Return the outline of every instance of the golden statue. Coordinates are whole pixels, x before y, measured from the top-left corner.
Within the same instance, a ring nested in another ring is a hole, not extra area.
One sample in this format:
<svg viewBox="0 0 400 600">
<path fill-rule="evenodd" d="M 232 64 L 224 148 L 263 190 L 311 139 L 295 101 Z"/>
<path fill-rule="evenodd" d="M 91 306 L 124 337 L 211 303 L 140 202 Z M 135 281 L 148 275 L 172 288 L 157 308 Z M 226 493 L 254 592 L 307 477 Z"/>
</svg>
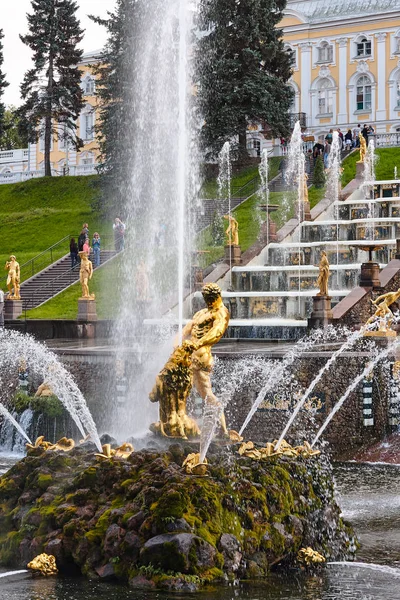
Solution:
<svg viewBox="0 0 400 600">
<path fill-rule="evenodd" d="M 327 256 L 325 251 L 322 251 L 319 266 L 319 275 L 317 281 L 317 285 L 320 291 L 317 294 L 317 296 L 328 296 L 328 283 L 330 272 L 330 267 Z"/>
<path fill-rule="evenodd" d="M 95 295 L 89 293 L 88 281 L 92 278 L 93 272 L 93 268 L 92 263 L 89 259 L 85 251 L 80 251 L 79 255 L 81 259 L 80 272 L 80 281 L 82 288 L 82 295 L 81 299 L 91 300 L 95 300 Z"/>
<path fill-rule="evenodd" d="M 301 200 L 304 204 L 304 202 L 309 202 L 308 189 L 308 176 L 305 172 L 301 177 L 301 188 L 300 192 L 301 196 Z"/>
<path fill-rule="evenodd" d="M 224 219 L 228 219 L 229 223 L 228 227 L 225 233 L 227 237 L 227 245 L 239 245 L 238 228 L 238 223 L 236 219 L 230 215 L 224 215 Z"/>
<path fill-rule="evenodd" d="M 230 316 L 228 310 L 223 304 L 220 287 L 214 283 L 209 283 L 203 287 L 202 294 L 207 307 L 197 312 L 189 323 L 184 327 L 182 334 L 184 340 L 189 340 L 193 350 L 192 361 L 193 383 L 201 397 L 207 404 L 216 407 L 222 407 L 212 390 L 210 376 L 213 366 L 213 360 L 211 352 L 212 346 L 218 342 L 227 330 Z M 220 422 L 224 434 L 229 436 L 223 412 L 221 412 Z"/>
<path fill-rule="evenodd" d="M 27 568 L 40 573 L 41 575 L 46 576 L 57 575 L 58 571 L 56 564 L 56 560 L 54 556 L 43 553 L 34 558 L 31 562 L 28 563 Z"/>
<path fill-rule="evenodd" d="M 387 335 L 395 336 L 396 332 L 390 329 L 394 319 L 394 315 L 390 308 L 390 306 L 400 298 L 400 287 L 397 291 L 384 294 L 379 296 L 374 300 L 371 301 L 376 308 L 375 312 L 367 321 L 363 329 L 367 329 L 368 325 L 378 321 L 379 325 L 378 333 L 383 333 Z M 364 331 L 364 335 L 373 335 L 377 333 L 376 331 Z"/>
<path fill-rule="evenodd" d="M 36 392 L 34 396 L 35 398 L 44 397 L 49 397 L 54 396 L 54 393 L 50 385 L 45 382 L 43 382 L 39 387 Z"/>
<path fill-rule="evenodd" d="M 359 133 L 360 151 L 360 157 L 359 161 L 356 162 L 360 163 L 364 163 L 365 161 L 366 156 L 367 152 L 367 146 L 365 137 L 363 136 L 361 132 Z"/>
<path fill-rule="evenodd" d="M 323 555 L 314 550 L 310 547 L 304 548 L 304 547 L 299 550 L 297 556 L 297 560 L 307 566 L 309 566 L 312 564 L 318 564 L 326 562 L 326 560 Z"/>
<path fill-rule="evenodd" d="M 20 266 L 16 259 L 15 255 L 11 255 L 9 259 L 5 265 L 5 270 L 8 270 L 7 285 L 9 293 L 8 300 L 20 300 Z"/>
<path fill-rule="evenodd" d="M 200 433 L 197 423 L 186 414 L 186 405 L 193 383 L 192 363 L 193 343 L 184 341 L 181 346 L 176 348 L 160 373 L 156 376 L 156 382 L 149 396 L 151 402 L 159 402 L 160 406 L 159 412 L 160 418 L 158 422 L 151 425 L 150 429 L 155 433 L 168 437 L 179 437 L 185 439 L 189 437 L 197 437 Z"/>
</svg>

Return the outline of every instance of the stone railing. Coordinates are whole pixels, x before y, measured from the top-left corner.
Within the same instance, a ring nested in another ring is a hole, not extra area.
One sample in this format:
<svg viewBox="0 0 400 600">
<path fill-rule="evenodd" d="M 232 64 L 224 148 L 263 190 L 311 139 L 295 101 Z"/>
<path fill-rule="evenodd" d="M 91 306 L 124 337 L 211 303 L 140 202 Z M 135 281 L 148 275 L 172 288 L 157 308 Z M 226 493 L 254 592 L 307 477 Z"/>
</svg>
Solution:
<svg viewBox="0 0 400 600">
<path fill-rule="evenodd" d="M 0 173 L 0 184 L 14 183 L 21 182 L 34 178 L 43 177 L 44 175 L 44 170 L 37 170 L 33 171 Z M 91 175 L 97 173 L 95 164 L 90 164 L 86 165 L 75 165 L 68 167 L 68 169 L 60 171 L 52 168 L 52 175 L 56 176 L 67 175 L 75 176 L 80 175 Z"/>
<path fill-rule="evenodd" d="M 29 153 L 28 149 L 17 149 L 13 150 L 8 150 L 0 151 L 0 164 L 5 163 L 15 163 L 20 162 L 27 161 Z"/>
<path fill-rule="evenodd" d="M 369 140 L 374 140 L 375 144 L 375 148 L 380 147 L 400 147 L 400 132 L 390 132 L 388 133 L 381 133 L 369 135 Z"/>
</svg>

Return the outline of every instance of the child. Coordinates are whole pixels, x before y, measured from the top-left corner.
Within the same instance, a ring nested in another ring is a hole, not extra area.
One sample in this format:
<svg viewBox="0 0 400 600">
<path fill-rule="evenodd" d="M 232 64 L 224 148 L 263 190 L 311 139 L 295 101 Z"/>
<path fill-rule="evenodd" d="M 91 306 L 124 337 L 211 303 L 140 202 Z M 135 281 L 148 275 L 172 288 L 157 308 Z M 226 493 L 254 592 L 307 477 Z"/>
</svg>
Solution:
<svg viewBox="0 0 400 600">
<path fill-rule="evenodd" d="M 92 246 L 94 254 L 94 266 L 96 267 L 100 266 L 100 252 L 101 240 L 99 234 L 95 231 L 92 241 Z"/>
</svg>

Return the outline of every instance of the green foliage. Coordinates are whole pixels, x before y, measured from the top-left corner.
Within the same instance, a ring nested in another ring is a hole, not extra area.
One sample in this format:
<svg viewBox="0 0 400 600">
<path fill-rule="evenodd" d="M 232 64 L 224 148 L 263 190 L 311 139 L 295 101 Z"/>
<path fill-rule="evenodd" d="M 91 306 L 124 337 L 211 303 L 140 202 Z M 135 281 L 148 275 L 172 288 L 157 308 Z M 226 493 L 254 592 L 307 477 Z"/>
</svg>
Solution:
<svg viewBox="0 0 400 600">
<path fill-rule="evenodd" d="M 325 182 L 325 172 L 324 167 L 323 160 L 321 156 L 318 156 L 315 165 L 313 177 L 313 184 L 316 188 L 320 188 L 324 186 Z"/>
<path fill-rule="evenodd" d="M 3 130 L 2 134 L 0 126 L 0 150 L 10 150 L 24 148 L 28 146 L 28 139 L 26 135 L 22 134 L 19 130 L 20 119 L 17 112 L 17 108 L 13 106 L 9 106 L 4 111 Z M 1 107 L 0 109 L 0 120 L 1 118 Z"/>
<path fill-rule="evenodd" d="M 3 62 L 3 44 L 2 40 L 4 36 L 2 28 L 0 30 L 0 150 L 4 149 L 2 143 L 3 137 L 5 133 L 6 128 L 5 117 L 5 106 L 2 101 L 2 97 L 4 93 L 6 87 L 9 85 L 2 70 Z"/>
<path fill-rule="evenodd" d="M 198 38 L 197 45 L 197 56 L 199 89 L 198 96 L 199 107 L 204 120 L 202 135 L 203 146 L 210 156 L 215 156 L 226 141 L 239 136 L 240 151 L 246 154 L 246 129 L 249 124 L 263 122 L 273 135 L 287 134 L 289 127 L 288 113 L 292 100 L 293 92 L 287 83 L 291 75 L 293 58 L 284 48 L 281 31 L 278 26 L 283 16 L 286 0 L 247 0 L 241 3 L 234 0 L 203 0 L 200 4 L 198 27 L 207 34 Z"/>
<path fill-rule="evenodd" d="M 49 417 L 55 418 L 63 415 L 63 406 L 56 396 L 42 397 L 35 398 L 34 396 L 31 396 L 22 391 L 17 391 L 12 400 L 12 405 L 18 414 L 29 408 L 35 412 L 47 415 Z"/>
<path fill-rule="evenodd" d="M 394 167 L 397 167 L 400 173 L 400 148 L 378 148 L 375 152 L 377 160 L 375 167 L 376 180 L 389 180 L 394 178 Z M 343 172 L 342 175 L 342 187 L 346 186 L 351 180 L 355 178 L 356 172 L 356 164 L 359 159 L 359 151 L 357 150 L 344 159 L 342 163 Z"/>
<path fill-rule="evenodd" d="M 29 32 L 21 37 L 21 41 L 33 52 L 34 65 L 25 74 L 21 87 L 21 95 L 24 102 L 17 112 L 21 118 L 20 129 L 34 143 L 42 134 L 44 138 L 44 148 L 45 176 L 51 176 L 50 154 L 52 137 L 68 140 L 77 150 L 84 144 L 76 134 L 76 122 L 84 104 L 81 86 L 81 74 L 77 66 L 84 52 L 78 47 L 83 37 L 83 31 L 76 17 L 78 6 L 74 0 L 31 0 L 32 13 L 27 15 Z M 59 131 L 59 123 L 63 123 L 62 132 Z"/>
</svg>

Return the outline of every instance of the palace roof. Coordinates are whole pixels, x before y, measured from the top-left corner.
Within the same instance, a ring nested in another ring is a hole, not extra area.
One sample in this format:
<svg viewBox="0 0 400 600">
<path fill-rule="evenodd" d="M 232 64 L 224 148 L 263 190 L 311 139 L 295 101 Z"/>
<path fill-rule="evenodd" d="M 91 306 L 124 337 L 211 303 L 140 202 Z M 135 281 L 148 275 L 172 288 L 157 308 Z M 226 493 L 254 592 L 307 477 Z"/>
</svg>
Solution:
<svg viewBox="0 0 400 600">
<path fill-rule="evenodd" d="M 298 0 L 289 0 L 287 4 L 287 12 L 295 11 L 298 14 L 304 16 L 306 22 L 323 21 L 329 19 L 336 19 L 378 14 L 382 16 L 382 13 L 400 10 L 400 0 Z"/>
</svg>

